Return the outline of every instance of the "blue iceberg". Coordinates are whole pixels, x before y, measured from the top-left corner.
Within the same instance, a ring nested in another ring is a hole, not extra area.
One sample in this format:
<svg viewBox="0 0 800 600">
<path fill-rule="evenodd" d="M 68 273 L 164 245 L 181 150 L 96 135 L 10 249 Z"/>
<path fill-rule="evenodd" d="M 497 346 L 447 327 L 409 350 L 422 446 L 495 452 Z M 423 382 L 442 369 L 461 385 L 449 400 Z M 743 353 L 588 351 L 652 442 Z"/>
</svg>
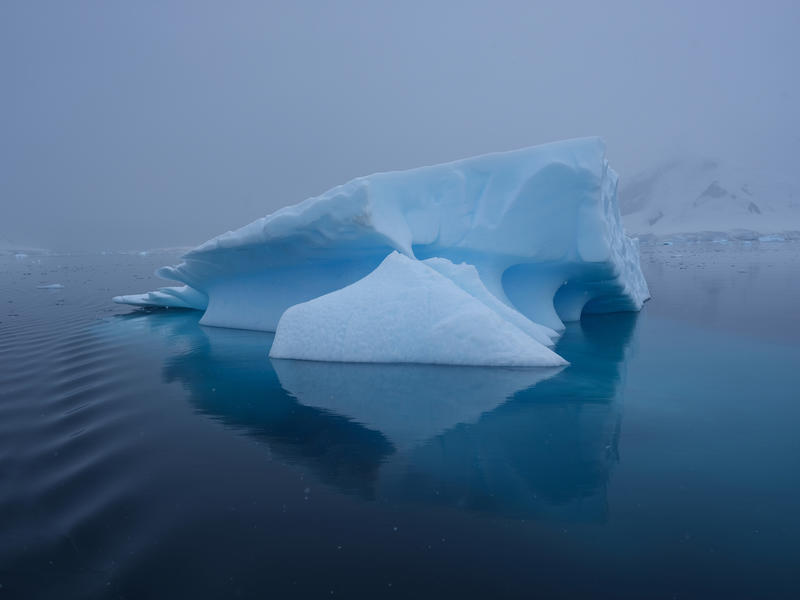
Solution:
<svg viewBox="0 0 800 600">
<path fill-rule="evenodd" d="M 499 365 L 551 366 L 565 363 L 547 349 L 567 321 L 579 320 L 581 314 L 639 310 L 650 295 L 639 265 L 638 243 L 622 229 L 617 199 L 617 175 L 608 165 L 600 138 L 583 138 L 470 158 L 439 165 L 361 177 L 217 237 L 188 252 L 180 265 L 158 269 L 159 276 L 184 284 L 144 294 L 115 297 L 116 302 L 138 305 L 187 307 L 205 311 L 201 324 L 278 332 L 274 351 L 282 358 Z M 396 303 L 392 312 L 365 301 L 355 301 L 359 293 L 377 294 L 384 299 L 402 296 L 406 288 L 427 286 L 428 307 L 439 303 L 481 318 L 436 318 L 437 332 L 451 340 L 437 353 L 418 335 L 424 307 L 413 305 L 421 296 Z M 481 355 L 482 345 L 502 337 L 510 340 L 499 353 Z M 372 338 L 346 329 L 358 320 L 358 331 L 389 332 Z M 381 266 L 378 285 L 367 277 Z M 303 323 L 316 323 L 313 337 Z"/>
</svg>

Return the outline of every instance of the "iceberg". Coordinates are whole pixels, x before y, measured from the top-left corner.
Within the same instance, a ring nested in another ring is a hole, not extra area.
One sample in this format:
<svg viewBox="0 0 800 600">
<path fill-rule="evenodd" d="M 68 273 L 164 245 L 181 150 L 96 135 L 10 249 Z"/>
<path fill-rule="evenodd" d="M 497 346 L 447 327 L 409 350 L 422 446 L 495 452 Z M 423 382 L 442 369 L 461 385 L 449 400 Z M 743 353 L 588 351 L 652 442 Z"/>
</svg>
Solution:
<svg viewBox="0 0 800 600">
<path fill-rule="evenodd" d="M 115 297 L 116 302 L 136 305 L 173 306 L 204 310 L 200 324 L 276 332 L 286 310 L 351 286 L 376 270 L 393 251 L 409 260 L 391 259 L 391 269 L 409 268 L 408 276 L 433 281 L 444 302 L 480 312 L 493 323 L 496 317 L 540 346 L 549 346 L 567 321 L 579 320 L 581 314 L 639 310 L 650 294 L 639 265 L 638 241 L 627 236 L 622 228 L 617 200 L 617 176 L 606 160 L 604 143 L 598 138 L 582 138 L 471 158 L 404 171 L 379 173 L 359 178 L 219 236 L 188 252 L 180 265 L 159 268 L 158 276 L 184 284 L 142 294 Z M 310 306 L 326 312 L 336 306 L 336 319 L 345 317 L 335 297 Z M 456 301 L 453 286 L 471 297 Z M 419 307 L 404 305 L 397 310 L 418 312 Z M 287 341 L 277 345 L 285 351 L 292 345 Z M 372 280 L 356 289 L 369 291 Z M 313 315 L 316 323 L 324 322 L 323 314 Z M 425 261 L 425 269 L 409 261 Z"/>
</svg>

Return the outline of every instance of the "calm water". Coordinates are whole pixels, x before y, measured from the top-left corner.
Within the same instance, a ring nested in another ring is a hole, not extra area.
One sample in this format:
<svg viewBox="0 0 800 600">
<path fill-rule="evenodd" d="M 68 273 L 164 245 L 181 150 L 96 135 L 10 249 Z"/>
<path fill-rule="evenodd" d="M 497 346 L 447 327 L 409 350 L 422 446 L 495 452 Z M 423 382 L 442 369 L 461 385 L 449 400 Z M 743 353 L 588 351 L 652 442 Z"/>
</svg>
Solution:
<svg viewBox="0 0 800 600">
<path fill-rule="evenodd" d="M 142 311 L 111 305 L 110 296 L 159 286 L 150 273 L 176 256 L 0 257 L 0 598 L 183 597 L 498 598 L 800 598 L 800 308 L 800 243 L 742 246 L 661 246 L 644 249 L 643 263 L 654 297 L 641 314 L 600 315 L 570 326 L 556 349 L 573 363 L 561 371 L 301 363 L 267 359 L 271 334 L 199 327 L 192 311 Z M 36 289 L 56 282 L 64 289 Z"/>
</svg>

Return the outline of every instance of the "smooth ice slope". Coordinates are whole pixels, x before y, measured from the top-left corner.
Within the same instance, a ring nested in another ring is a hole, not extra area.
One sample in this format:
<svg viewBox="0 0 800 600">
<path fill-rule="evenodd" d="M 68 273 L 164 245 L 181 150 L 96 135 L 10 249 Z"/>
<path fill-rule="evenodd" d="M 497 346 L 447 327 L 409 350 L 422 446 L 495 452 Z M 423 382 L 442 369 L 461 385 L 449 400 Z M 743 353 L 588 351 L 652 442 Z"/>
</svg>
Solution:
<svg viewBox="0 0 800 600">
<path fill-rule="evenodd" d="M 368 276 L 349 286 L 287 309 L 280 320 L 269 357 L 322 361 L 392 363 L 418 363 L 485 366 L 564 366 L 566 361 L 450 280 L 424 263 L 393 252 Z"/>
<path fill-rule="evenodd" d="M 188 253 L 180 265 L 159 269 L 159 276 L 184 283 L 188 288 L 164 288 L 153 294 L 116 297 L 115 302 L 195 307 L 205 311 L 202 324 L 273 331 L 286 308 L 342 288 L 367 276 L 392 251 L 422 259 L 438 257 L 474 265 L 482 283 L 497 300 L 514 307 L 533 321 L 555 330 L 563 329 L 562 320 L 577 320 L 583 312 L 638 310 L 649 294 L 640 270 L 638 248 L 621 227 L 616 195 L 617 175 L 608 167 L 601 139 L 584 138 L 471 158 L 446 164 L 361 177 L 318 196 L 280 210 L 238 230 L 218 236 Z"/>
<path fill-rule="evenodd" d="M 481 281 L 478 273 L 474 266 L 465 263 L 455 264 L 448 260 L 434 257 L 424 261 L 425 264 L 449 279 L 459 287 L 497 313 L 500 317 L 509 322 L 542 344 L 549 347 L 553 346 L 558 336 L 557 332 L 549 328 L 533 322 L 514 309 L 505 304 L 492 295 Z"/>
</svg>

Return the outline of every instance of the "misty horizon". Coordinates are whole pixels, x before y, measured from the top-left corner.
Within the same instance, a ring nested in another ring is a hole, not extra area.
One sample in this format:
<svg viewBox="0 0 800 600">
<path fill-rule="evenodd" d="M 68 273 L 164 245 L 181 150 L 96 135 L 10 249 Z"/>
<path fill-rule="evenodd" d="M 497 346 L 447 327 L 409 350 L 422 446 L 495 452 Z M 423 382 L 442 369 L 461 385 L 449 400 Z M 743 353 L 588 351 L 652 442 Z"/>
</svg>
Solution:
<svg viewBox="0 0 800 600">
<path fill-rule="evenodd" d="M 657 164 L 688 153 L 738 163 L 788 169 L 800 135 L 794 67 L 800 10 L 793 2 L 691 4 L 618 2 L 601 6 L 580 3 L 534 8 L 517 1 L 494 7 L 415 4 L 398 8 L 349 1 L 346 5 L 303 7 L 286 4 L 224 6 L 173 3 L 167 6 L 5 3 L 0 9 L 0 62 L 4 76 L 0 189 L 3 211 L 0 239 L 58 250 L 116 250 L 193 245 L 364 174 L 410 168 L 569 138 L 597 135 L 606 139 L 609 160 L 624 181 Z"/>
</svg>

